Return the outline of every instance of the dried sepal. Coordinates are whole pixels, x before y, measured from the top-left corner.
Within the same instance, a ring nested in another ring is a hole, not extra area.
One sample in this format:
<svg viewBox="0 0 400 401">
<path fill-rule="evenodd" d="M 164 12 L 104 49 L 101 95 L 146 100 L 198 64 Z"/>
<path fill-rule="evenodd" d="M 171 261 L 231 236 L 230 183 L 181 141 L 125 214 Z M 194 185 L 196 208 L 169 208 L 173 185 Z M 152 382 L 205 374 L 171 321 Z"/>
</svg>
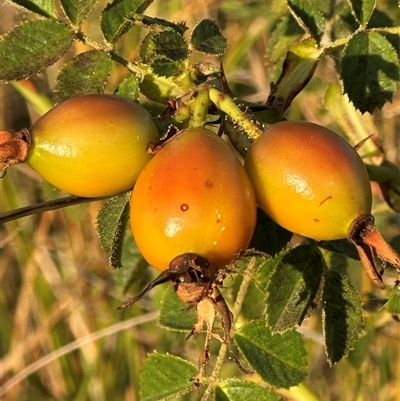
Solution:
<svg viewBox="0 0 400 401">
<path fill-rule="evenodd" d="M 350 228 L 348 240 L 356 246 L 361 261 L 367 273 L 375 284 L 381 289 L 385 289 L 382 278 L 385 268 L 387 262 L 397 268 L 398 274 L 395 284 L 396 287 L 400 282 L 400 257 L 392 247 L 387 243 L 378 230 L 375 225 L 375 221 L 372 215 L 367 214 L 360 216 L 354 220 Z M 377 269 L 376 258 L 379 258 L 382 262 L 380 270 Z"/>
<path fill-rule="evenodd" d="M 9 167 L 24 162 L 28 156 L 29 149 L 31 141 L 29 131 L 25 129 L 20 131 L 16 131 L 10 130 L 0 131 L 0 170 L 5 171 Z"/>
</svg>

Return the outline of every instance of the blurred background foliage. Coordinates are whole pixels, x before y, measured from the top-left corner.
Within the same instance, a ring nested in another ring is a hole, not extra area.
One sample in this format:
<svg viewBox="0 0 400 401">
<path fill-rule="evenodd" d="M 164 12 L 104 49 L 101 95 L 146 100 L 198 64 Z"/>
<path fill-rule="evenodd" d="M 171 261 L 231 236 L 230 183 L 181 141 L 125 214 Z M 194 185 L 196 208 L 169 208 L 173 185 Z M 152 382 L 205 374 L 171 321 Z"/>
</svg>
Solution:
<svg viewBox="0 0 400 401">
<path fill-rule="evenodd" d="M 203 341 L 201 334 L 184 344 L 185 333 L 167 331 L 157 326 L 157 316 L 165 287 L 158 288 L 132 308 L 118 312 L 116 308 L 158 274 L 143 263 L 131 237 L 127 237 L 123 257 L 124 269 L 109 270 L 107 256 L 101 249 L 97 238 L 95 222 L 101 203 L 97 201 L 19 219 L 0 226 L 0 272 L 1 276 L 0 317 L 1 395 L 5 401 L 68 400 L 82 401 L 139 400 L 139 375 L 145 356 L 155 350 L 181 356 L 195 363 Z M 391 401 L 398 399 L 400 392 L 399 359 L 400 323 L 391 314 L 380 310 L 389 294 L 373 288 L 359 263 L 351 262 L 347 267 L 353 283 L 362 295 L 365 302 L 365 329 L 353 353 L 332 368 L 328 366 L 324 352 L 320 316 L 317 312 L 299 330 L 307 340 L 309 375 L 305 383 L 307 396 L 301 395 L 304 388 L 279 393 L 284 400 L 302 400 L 347 401 Z M 155 0 L 146 13 L 176 22 L 185 21 L 191 29 L 203 18 L 215 18 L 228 40 L 229 48 L 222 61 L 231 89 L 236 96 L 255 102 L 266 102 L 271 82 L 278 77 L 284 54 L 272 32 L 283 18 L 289 18 L 285 0 L 241 0 Z M 346 136 L 354 145 L 368 134 L 377 134 L 381 140 L 388 160 L 400 167 L 400 107 L 399 94 L 380 111 L 370 115 L 357 113 L 341 94 L 334 56 L 322 59 L 311 82 L 294 101 L 284 116 L 288 119 L 308 120 L 324 125 Z M 3 212 L 64 195 L 46 183 L 25 164 L 8 171 L 1 181 L 0 207 Z M 26 101 L 14 84 L 0 82 L 0 129 L 28 127 L 43 111 Z M 399 241 L 399 215 L 393 213 L 382 199 L 378 186 L 374 185 L 374 211 L 378 227 L 387 239 Z M 32 81 L 46 101 L 50 100 L 56 74 L 66 60 L 89 48 L 77 41 L 65 56 Z M 4 1 L 0 1 L 1 34 L 21 22 L 36 17 Z M 135 27 L 118 42 L 118 52 L 131 62 L 137 58 L 140 40 L 146 31 Z M 263 307 L 261 293 L 254 287 L 248 294 L 243 313 L 245 319 L 261 317 Z M 100 0 L 82 28 L 88 35 L 102 42 L 98 21 L 107 1 Z M 337 16 L 346 5 L 345 1 L 314 1 L 329 18 Z M 112 93 L 120 81 L 129 74 L 122 66 L 114 65 L 106 91 Z M 378 8 L 393 18 L 399 14 L 397 0 L 378 0 Z M 234 299 L 240 277 L 227 284 L 225 295 L 228 302 Z M 239 374 L 232 362 L 227 362 L 221 375 L 227 377 Z M 286 38 L 288 46 L 300 37 L 301 31 L 294 30 Z M 336 108 L 329 107 L 325 100 L 328 89 Z M 342 30 L 346 31 L 345 23 L 338 18 L 333 18 Z M 219 64 L 220 60 L 201 55 L 201 60 L 208 60 Z M 390 295 L 400 303 L 400 289 Z M 339 117 L 346 120 L 350 131 L 345 131 Z M 374 165 L 374 155 L 365 154 L 366 160 Z M 182 398 L 187 400 L 200 398 L 194 393 Z M 211 350 L 212 360 L 219 345 L 218 341 Z M 388 271 L 391 283 L 395 273 Z"/>
</svg>

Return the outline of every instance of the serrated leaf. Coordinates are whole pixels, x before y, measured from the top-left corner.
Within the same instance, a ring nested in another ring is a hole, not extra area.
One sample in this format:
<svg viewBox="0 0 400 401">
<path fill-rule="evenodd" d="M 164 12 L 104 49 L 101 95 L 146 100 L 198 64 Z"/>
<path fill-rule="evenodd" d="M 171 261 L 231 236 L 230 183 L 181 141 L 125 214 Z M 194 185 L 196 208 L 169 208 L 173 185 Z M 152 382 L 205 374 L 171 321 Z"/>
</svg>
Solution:
<svg viewBox="0 0 400 401">
<path fill-rule="evenodd" d="M 371 113 L 377 108 L 381 109 L 387 101 L 392 101 L 393 93 L 397 90 L 399 79 L 399 60 L 395 50 L 387 39 L 376 31 L 363 31 L 355 33 L 347 44 L 343 52 L 343 56 L 341 62 L 341 75 L 344 91 L 348 96 L 353 105 L 363 113 L 367 112 Z"/>
<path fill-rule="evenodd" d="M 367 27 L 366 26 L 371 17 L 376 5 L 376 0 L 349 0 L 349 3 L 351 7 L 352 13 L 361 26 Z"/>
<path fill-rule="evenodd" d="M 139 89 L 139 77 L 135 75 L 131 75 L 120 83 L 115 93 L 120 96 L 136 101 L 139 101 L 140 92 Z"/>
<path fill-rule="evenodd" d="M 166 30 L 150 32 L 141 43 L 140 51 L 140 55 L 143 63 L 149 65 L 157 76 L 169 78 L 170 77 L 176 77 L 184 71 L 185 67 L 184 61 L 189 57 L 189 51 L 187 43 L 183 36 L 172 29 L 164 29 Z"/>
<path fill-rule="evenodd" d="M 55 88 L 56 100 L 59 103 L 69 98 L 77 95 L 103 93 L 106 84 L 111 70 L 111 56 L 106 52 L 96 50 L 92 50 L 77 55 L 65 65 L 58 75 Z"/>
<path fill-rule="evenodd" d="M 269 327 L 273 333 L 283 332 L 301 325 L 303 321 L 311 312 L 315 308 L 317 295 L 321 284 L 325 265 L 321 253 L 316 247 L 308 245 L 302 245 L 293 249 L 283 257 L 281 261 L 275 268 L 270 278 L 267 289 L 266 306 L 266 320 Z"/>
<path fill-rule="evenodd" d="M 149 5 L 154 1 L 152 0 L 114 0 L 106 6 L 102 13 L 101 22 L 101 28 L 105 38 L 109 43 L 113 43 L 119 39 L 123 34 L 127 32 L 132 25 L 132 21 L 127 18 L 134 12 L 140 13 L 144 12 Z"/>
<path fill-rule="evenodd" d="M 266 293 L 269 283 L 271 275 L 275 268 L 280 262 L 283 257 L 287 252 L 287 251 L 280 254 L 273 258 L 260 257 L 256 264 L 260 265 L 256 269 L 255 284 L 260 291 Z"/>
<path fill-rule="evenodd" d="M 310 1 L 302 0 L 289 0 L 288 5 L 289 9 L 293 16 L 302 28 L 319 43 L 324 32 L 325 28 L 325 22 L 324 18 L 322 14 Z"/>
<path fill-rule="evenodd" d="M 164 327 L 170 329 L 180 331 L 190 331 L 193 327 L 197 320 L 197 316 L 195 310 L 193 309 L 186 310 L 187 305 L 179 299 L 179 298 L 176 294 L 172 285 L 168 285 L 166 288 L 159 319 L 159 324 Z"/>
<path fill-rule="evenodd" d="M 281 115 L 289 107 L 292 101 L 301 91 L 307 84 L 312 77 L 317 66 L 322 50 L 318 48 L 317 42 L 312 38 L 308 38 L 297 42 L 289 49 L 282 67 L 282 71 L 276 83 L 273 87 L 267 101 L 267 106 L 272 107 L 276 107 L 281 109 Z"/>
<path fill-rule="evenodd" d="M 363 317 L 362 304 L 359 295 L 347 278 L 340 273 L 334 270 L 330 270 L 326 275 L 323 291 L 323 307 L 322 311 L 323 329 L 327 358 L 330 365 L 335 364 L 348 354 L 353 347 L 361 331 L 363 324 Z"/>
<path fill-rule="evenodd" d="M 251 400 L 262 401 L 279 401 L 280 397 L 275 394 L 269 389 L 261 386 L 253 382 L 236 379 L 231 379 L 220 382 L 216 388 L 215 393 L 215 401 L 247 401 Z"/>
<path fill-rule="evenodd" d="M 257 222 L 251 242 L 249 247 L 266 253 L 269 255 L 274 256 L 284 249 L 290 240 L 293 234 L 272 221 L 259 207 L 257 210 Z"/>
<path fill-rule="evenodd" d="M 227 39 L 223 36 L 219 27 L 214 20 L 208 19 L 204 19 L 195 26 L 192 32 L 191 39 L 191 44 L 194 50 L 209 55 L 221 56 L 226 52 L 227 48 Z"/>
<path fill-rule="evenodd" d="M 17 26 L 14 30 L 0 37 L 0 80 L 20 80 L 27 77 L 36 74 L 59 59 L 68 49 L 74 41 L 75 34 L 66 24 L 52 20 L 37 20 L 27 22 Z"/>
<path fill-rule="evenodd" d="M 129 219 L 129 204 L 131 193 L 129 192 L 124 194 L 114 197 L 107 201 L 100 210 L 97 217 L 97 228 L 98 234 L 102 248 L 109 253 L 109 263 L 110 267 L 115 268 L 121 267 L 121 258 L 122 250 L 126 229 Z"/>
<path fill-rule="evenodd" d="M 159 32 L 151 32 L 143 39 L 140 49 L 140 56 L 144 64 L 151 65 L 156 60 L 167 60 L 173 62 L 182 61 L 188 58 L 189 52 L 187 43 L 183 36 L 172 29 L 166 29 Z"/>
<path fill-rule="evenodd" d="M 56 9 L 55 0 L 11 0 L 13 3 L 23 7 L 28 10 L 45 17 L 56 17 Z"/>
<path fill-rule="evenodd" d="M 140 401 L 155 401 L 164 399 L 167 397 L 179 396 L 185 394 L 193 389 L 193 384 L 190 380 L 197 372 L 197 368 L 183 359 L 167 354 L 153 353 L 145 360 L 140 378 Z"/>
<path fill-rule="evenodd" d="M 73 25 L 77 26 L 80 25 L 86 18 L 93 8 L 98 1 L 99 0 L 60 0 L 62 6 L 67 16 Z"/>
<path fill-rule="evenodd" d="M 303 381 L 307 374 L 306 370 L 307 364 L 303 338 L 297 331 L 288 331 L 283 334 L 272 334 L 266 325 L 264 321 L 256 320 L 241 327 L 234 337 L 238 346 L 245 357 L 262 379 L 272 385 L 282 388 L 288 388 L 296 385 Z"/>
</svg>

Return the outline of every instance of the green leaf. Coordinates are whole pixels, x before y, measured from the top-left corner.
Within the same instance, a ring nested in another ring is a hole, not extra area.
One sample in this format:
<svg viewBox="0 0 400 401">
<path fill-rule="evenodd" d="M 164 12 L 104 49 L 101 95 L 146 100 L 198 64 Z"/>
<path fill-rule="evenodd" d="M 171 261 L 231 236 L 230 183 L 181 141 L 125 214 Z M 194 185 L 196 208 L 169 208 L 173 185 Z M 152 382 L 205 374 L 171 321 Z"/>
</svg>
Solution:
<svg viewBox="0 0 400 401">
<path fill-rule="evenodd" d="M 343 275 L 335 270 L 331 270 L 326 274 L 323 292 L 323 309 L 322 314 L 323 324 L 323 328 L 327 358 L 330 365 L 335 364 L 348 354 L 353 347 L 359 335 L 363 325 L 363 317 L 362 304 L 359 295 L 347 278 Z"/>
<path fill-rule="evenodd" d="M 179 298 L 176 294 L 172 285 L 168 285 L 165 292 L 160 313 L 159 324 L 166 328 L 175 330 L 180 331 L 190 331 L 193 327 L 197 320 L 197 315 L 194 309 L 186 310 L 187 305 L 179 299 Z"/>
<path fill-rule="evenodd" d="M 387 39 L 376 31 L 367 32 L 363 31 L 356 33 L 348 42 L 343 52 L 343 56 L 341 62 L 341 75 L 344 91 L 348 96 L 353 105 L 363 113 L 367 112 L 371 113 L 377 108 L 382 108 L 386 101 L 392 101 L 393 93 L 398 90 L 399 74 L 399 60 L 395 50 Z"/>
<path fill-rule="evenodd" d="M 400 286 L 398 286 L 392 290 L 388 297 L 388 301 L 385 305 L 386 311 L 391 314 L 396 315 L 400 314 Z"/>
<path fill-rule="evenodd" d="M 56 9 L 55 0 L 11 0 L 13 3 L 23 7 L 28 10 L 45 17 L 56 17 Z"/>
<path fill-rule="evenodd" d="M 131 75 L 120 83 L 115 93 L 120 96 L 136 101 L 139 101 L 140 92 L 139 89 L 139 77 L 135 75 Z"/>
<path fill-rule="evenodd" d="M 86 18 L 98 1 L 99 0 L 60 0 L 62 6 L 67 16 L 73 25 L 77 26 L 80 25 Z"/>
<path fill-rule="evenodd" d="M 253 382 L 236 379 L 228 379 L 230 380 L 225 380 L 219 383 L 215 391 L 215 401 L 247 401 L 251 400 L 264 401 L 279 401 L 280 397 L 275 394 L 269 389 L 261 386 Z"/>
<path fill-rule="evenodd" d="M 321 12 L 308 0 L 288 0 L 288 5 L 289 9 L 293 16 L 301 27 L 311 36 L 319 43 L 324 32 L 325 28 L 325 21 L 323 16 Z"/>
<path fill-rule="evenodd" d="M 256 268 L 255 284 L 259 289 L 261 291 L 265 293 L 267 292 L 267 290 L 271 276 L 271 275 L 275 268 L 280 262 L 283 257 L 287 252 L 282 252 L 282 253 L 273 258 L 260 257 L 256 264 L 260 266 Z"/>
<path fill-rule="evenodd" d="M 0 80 L 20 80 L 35 74 L 57 61 L 68 49 L 74 41 L 75 34 L 66 24 L 52 20 L 35 20 L 16 26 L 14 30 L 0 37 Z"/>
<path fill-rule="evenodd" d="M 140 378 L 140 401 L 154 401 L 161 400 L 167 397 L 175 398 L 189 392 L 193 389 L 193 384 L 190 380 L 197 372 L 197 368 L 183 359 L 167 354 L 153 353 L 145 360 Z"/>
<path fill-rule="evenodd" d="M 282 334 L 272 334 L 266 325 L 264 321 L 256 320 L 242 327 L 235 335 L 235 341 L 243 354 L 247 360 L 261 377 L 265 381 L 274 386 L 285 388 L 295 386 L 305 379 L 307 363 L 303 339 L 299 333 L 293 330 Z"/>
<path fill-rule="evenodd" d="M 270 34 L 270 37 L 266 51 L 266 61 L 268 64 L 273 66 L 273 71 L 271 77 L 272 81 L 276 81 L 279 76 L 285 56 L 289 47 L 301 37 L 305 33 L 297 23 L 291 14 L 288 14 L 280 19 L 275 27 Z"/>
<path fill-rule="evenodd" d="M 266 306 L 266 320 L 268 325 L 273 333 L 286 331 L 300 325 L 316 306 L 317 296 L 320 287 L 325 265 L 321 254 L 317 247 L 307 245 L 303 245 L 295 248 L 285 255 L 272 273 L 267 289 Z"/>
<path fill-rule="evenodd" d="M 293 234 L 289 231 L 283 228 L 270 219 L 259 207 L 257 210 L 257 222 L 251 242 L 249 247 L 266 253 L 269 255 L 274 256 L 284 249 L 290 240 Z"/>
<path fill-rule="evenodd" d="M 182 95 L 185 91 L 177 84 L 176 80 L 171 77 L 164 77 L 158 76 L 151 74 L 146 74 L 143 78 L 139 85 L 140 89 L 144 96 L 154 101 L 159 103 L 164 104 L 169 100 L 177 97 Z"/>
<path fill-rule="evenodd" d="M 184 65 L 182 62 L 187 59 L 189 55 L 189 51 L 187 43 L 183 36 L 172 29 L 166 29 L 159 32 L 150 32 L 141 43 L 140 51 L 140 55 L 143 63 L 152 67 L 154 73 L 162 77 L 170 77 L 179 75 L 183 71 Z"/>
<path fill-rule="evenodd" d="M 140 13 L 144 12 L 153 1 L 154 0 L 114 0 L 106 6 L 102 13 L 101 24 L 101 28 L 105 38 L 109 43 L 113 43 L 119 39 L 123 34 L 127 32 L 132 25 L 132 21 L 128 17 L 134 12 Z"/>
<path fill-rule="evenodd" d="M 131 193 L 129 192 L 124 194 L 114 197 L 105 203 L 99 212 L 97 218 L 97 228 L 98 234 L 102 248 L 109 253 L 109 263 L 110 267 L 115 268 L 121 267 L 121 258 L 122 250 L 126 229 L 129 219 L 129 204 Z"/>
<path fill-rule="evenodd" d="M 322 52 L 318 47 L 314 38 L 308 38 L 297 42 L 289 49 L 282 67 L 282 71 L 276 83 L 273 87 L 267 101 L 266 105 L 270 107 L 276 107 L 281 109 L 281 115 L 289 107 L 292 101 L 301 91 L 307 84 L 312 77 L 316 68 Z"/>
<path fill-rule="evenodd" d="M 350 5 L 351 7 L 352 13 L 358 22 L 358 23 L 364 27 L 366 27 L 367 24 L 371 17 L 376 5 L 376 0 L 349 0 Z"/>
<path fill-rule="evenodd" d="M 209 55 L 213 55 L 218 56 L 222 55 L 226 52 L 227 48 L 227 39 L 223 36 L 219 27 L 214 20 L 208 19 L 204 19 L 195 26 L 192 32 L 191 39 L 191 44 L 194 50 Z"/>
<path fill-rule="evenodd" d="M 92 50 L 79 54 L 67 63 L 58 75 L 55 89 L 57 102 L 61 102 L 76 95 L 103 93 L 106 84 L 111 70 L 111 60 L 110 55 L 106 52 L 96 50 Z"/>
</svg>

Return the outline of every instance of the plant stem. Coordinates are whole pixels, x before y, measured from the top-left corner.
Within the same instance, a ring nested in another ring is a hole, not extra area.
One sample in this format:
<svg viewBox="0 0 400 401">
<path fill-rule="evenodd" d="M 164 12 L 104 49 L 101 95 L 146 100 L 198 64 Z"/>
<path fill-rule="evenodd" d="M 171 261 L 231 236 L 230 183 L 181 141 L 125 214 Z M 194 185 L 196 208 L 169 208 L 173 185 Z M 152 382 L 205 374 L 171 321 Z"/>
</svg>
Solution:
<svg viewBox="0 0 400 401">
<path fill-rule="evenodd" d="M 104 199 L 108 199 L 104 197 L 90 198 L 74 196 L 69 196 L 63 198 L 52 200 L 42 202 L 31 205 L 0 214 L 0 224 L 1 224 L 24 217 L 48 211 L 70 206 L 78 204 L 90 202 Z"/>
<path fill-rule="evenodd" d="M 206 122 L 208 109 L 209 108 L 210 100 L 208 90 L 197 90 L 193 103 L 192 110 L 192 115 L 189 123 L 189 127 L 196 128 L 203 128 Z"/>
<path fill-rule="evenodd" d="M 242 111 L 240 109 L 234 102 L 232 98 L 228 95 L 221 92 L 215 88 L 209 88 L 209 95 L 210 99 L 219 109 L 225 113 L 247 133 L 251 138 L 255 139 L 261 135 L 262 131 L 252 119 Z"/>
<path fill-rule="evenodd" d="M 248 290 L 249 285 L 252 280 L 252 272 L 256 264 L 256 258 L 252 258 L 249 263 L 246 270 L 246 274 L 244 275 L 243 280 L 239 289 L 234 306 L 232 312 L 233 316 L 232 327 L 233 329 L 242 308 L 244 300 Z M 202 397 L 201 401 L 208 401 L 214 390 L 217 385 L 223 363 L 225 357 L 227 352 L 227 348 L 225 344 L 222 344 L 217 359 L 213 372 L 210 378 L 209 384 Z"/>
</svg>

